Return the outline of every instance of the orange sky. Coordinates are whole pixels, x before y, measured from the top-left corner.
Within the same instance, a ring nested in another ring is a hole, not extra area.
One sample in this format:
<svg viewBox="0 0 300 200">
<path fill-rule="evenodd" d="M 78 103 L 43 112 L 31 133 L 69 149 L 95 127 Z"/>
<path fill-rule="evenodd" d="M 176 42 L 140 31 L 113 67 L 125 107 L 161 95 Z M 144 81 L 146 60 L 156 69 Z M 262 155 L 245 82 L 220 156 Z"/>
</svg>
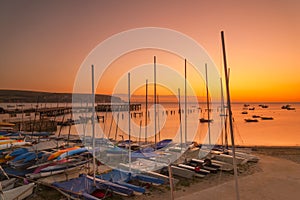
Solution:
<svg viewBox="0 0 300 200">
<path fill-rule="evenodd" d="M 224 29 L 226 44 L 228 65 L 231 69 L 230 78 L 232 99 L 236 101 L 300 101 L 300 81 L 299 77 L 300 71 L 300 41 L 299 37 L 300 33 L 300 1 L 290 0 L 283 0 L 219 1 L 142 1 L 134 0 L 125 2 L 121 0 L 117 1 L 33 1 L 34 3 L 19 1 L 1 1 L 0 6 L 0 68 L 0 89 L 19 89 L 58 92 L 71 92 L 76 74 L 81 64 L 90 51 L 103 40 L 115 34 L 129 29 L 143 27 L 160 27 L 172 29 L 183 33 L 191 37 L 204 47 L 215 63 L 221 69 L 222 64 L 220 31 Z M 149 61 L 153 59 L 149 54 Z"/>
</svg>

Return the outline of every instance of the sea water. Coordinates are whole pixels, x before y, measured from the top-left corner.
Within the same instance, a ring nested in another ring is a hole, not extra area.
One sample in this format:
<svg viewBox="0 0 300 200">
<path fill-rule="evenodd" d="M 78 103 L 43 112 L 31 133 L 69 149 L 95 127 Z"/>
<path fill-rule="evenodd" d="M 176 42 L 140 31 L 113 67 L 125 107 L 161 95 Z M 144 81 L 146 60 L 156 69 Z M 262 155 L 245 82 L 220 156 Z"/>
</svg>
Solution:
<svg viewBox="0 0 300 200">
<path fill-rule="evenodd" d="M 300 146 L 300 103 L 291 103 L 295 110 L 291 110 L 281 109 L 282 106 L 289 103 L 252 103 L 246 108 L 243 103 L 232 103 L 233 121 L 233 131 L 236 145 L 249 146 L 255 145 L 262 146 Z M 225 117 L 222 118 L 218 115 L 213 115 L 210 117 L 214 120 L 211 124 L 205 123 L 199 123 L 199 118 L 203 117 L 207 118 L 206 104 L 187 104 L 188 111 L 186 117 L 184 111 L 179 115 L 179 105 L 175 103 L 162 103 L 157 107 L 156 138 L 154 134 L 155 127 L 154 118 L 154 108 L 151 104 L 148 107 L 147 141 L 158 141 L 164 139 L 172 139 L 177 142 L 184 142 L 186 138 L 189 141 L 195 141 L 198 143 L 208 143 L 210 134 L 211 144 L 219 144 L 224 143 L 224 136 L 228 133 L 228 140 L 230 145 L 230 133 L 229 128 L 225 133 L 223 124 Z M 131 111 L 130 132 L 129 129 L 128 112 L 98 112 L 97 115 L 106 117 L 104 121 L 96 122 L 95 127 L 95 133 L 96 137 L 107 137 L 118 140 L 128 139 L 129 132 L 132 140 L 141 142 L 145 141 L 145 136 L 146 132 L 145 125 L 145 104 L 142 104 L 142 109 L 139 111 Z M 92 136 L 91 128 L 92 124 L 89 120 L 87 124 L 79 124 L 71 126 L 58 127 L 56 134 L 76 134 Z M 30 115 L 20 114 L 11 117 L 7 114 L 0 114 L 0 120 L 5 121 L 14 120 L 14 118 L 29 120 L 34 118 L 34 112 Z M 254 115 L 269 117 L 273 117 L 273 120 L 262 120 L 258 118 L 258 122 L 245 122 L 245 119 L 250 118 Z M 66 103 L 60 105 L 48 103 L 39 105 L 39 107 L 47 107 L 66 106 Z M 72 117 L 70 115 L 54 117 L 56 121 L 62 121 Z M 9 104 L 13 107 L 8 108 L 3 102 L 0 106 L 6 109 L 14 109 L 19 105 Z M 35 104 L 25 103 L 23 109 L 28 108 L 35 107 Z M 266 104 L 269 108 L 262 108 L 260 104 Z M 88 116 L 92 113 L 81 113 L 82 116 Z M 241 114 L 244 110 L 249 114 Z M 184 109 L 184 105 L 181 105 L 181 109 Z M 254 110 L 249 110 L 249 108 L 254 108 Z M 185 123 L 185 116 L 187 120 Z"/>
</svg>

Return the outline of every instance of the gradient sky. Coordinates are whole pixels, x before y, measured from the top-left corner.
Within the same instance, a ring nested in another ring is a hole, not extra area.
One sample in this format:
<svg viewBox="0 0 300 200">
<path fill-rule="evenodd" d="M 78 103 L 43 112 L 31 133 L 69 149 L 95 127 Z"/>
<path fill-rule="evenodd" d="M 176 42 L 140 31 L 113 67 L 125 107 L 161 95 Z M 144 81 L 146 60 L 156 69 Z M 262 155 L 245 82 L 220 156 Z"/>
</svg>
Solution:
<svg viewBox="0 0 300 200">
<path fill-rule="evenodd" d="M 225 35 L 228 64 L 231 70 L 230 74 L 231 94 L 233 100 L 240 101 L 300 101 L 300 47 L 300 1 L 294 0 L 260 0 L 238 1 L 234 0 L 206 1 L 199 0 L 191 1 L 124 1 L 120 0 L 84 1 L 73 0 L 69 1 L 16 1 L 9 0 L 0 2 L 0 52 L 0 88 L 60 92 L 71 92 L 77 71 L 83 61 L 90 51 L 102 41 L 115 34 L 132 28 L 149 27 L 160 27 L 172 29 L 183 33 L 191 37 L 204 47 L 216 64 L 221 70 L 222 62 L 220 31 L 224 29 Z"/>
</svg>

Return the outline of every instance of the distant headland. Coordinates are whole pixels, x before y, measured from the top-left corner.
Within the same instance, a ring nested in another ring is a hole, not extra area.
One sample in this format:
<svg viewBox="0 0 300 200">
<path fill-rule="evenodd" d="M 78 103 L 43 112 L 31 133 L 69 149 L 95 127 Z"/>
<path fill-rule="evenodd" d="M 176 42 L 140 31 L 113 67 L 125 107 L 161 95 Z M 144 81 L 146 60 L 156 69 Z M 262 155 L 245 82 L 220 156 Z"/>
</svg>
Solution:
<svg viewBox="0 0 300 200">
<path fill-rule="evenodd" d="M 68 102 L 72 102 L 73 94 L 71 93 L 61 93 L 43 92 L 37 91 L 17 90 L 0 90 L 0 103 L 46 103 Z M 95 102 L 100 103 L 106 103 L 111 102 L 112 99 L 113 101 L 114 102 L 123 102 L 121 98 L 108 95 L 100 94 L 96 94 L 95 97 Z M 91 94 L 76 94 L 75 96 L 77 100 L 78 101 L 87 100 L 91 98 Z"/>
</svg>

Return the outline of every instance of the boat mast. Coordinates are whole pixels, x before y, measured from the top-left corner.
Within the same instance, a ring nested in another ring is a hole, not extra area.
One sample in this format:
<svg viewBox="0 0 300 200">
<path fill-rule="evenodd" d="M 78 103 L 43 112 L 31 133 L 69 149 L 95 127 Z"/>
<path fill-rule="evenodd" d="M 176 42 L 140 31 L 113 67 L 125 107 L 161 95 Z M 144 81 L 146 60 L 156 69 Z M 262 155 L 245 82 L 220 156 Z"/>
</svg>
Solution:
<svg viewBox="0 0 300 200">
<path fill-rule="evenodd" d="M 228 152 L 228 114 L 229 116 L 228 111 L 228 109 L 225 110 L 225 116 L 226 114 L 225 119 L 225 125 L 224 123 L 225 127 L 224 127 L 225 129 L 225 148 Z M 228 81 L 229 83 L 230 75 L 230 67 L 228 70 L 228 76 L 227 74 Z"/>
<path fill-rule="evenodd" d="M 205 102 L 207 102 L 208 120 L 207 119 L 208 123 L 208 131 L 209 141 L 209 145 L 211 145 L 211 139 L 210 124 L 210 112 L 209 99 L 209 95 L 208 84 L 208 80 L 207 67 L 207 63 L 205 63 L 205 67 L 206 81 L 206 95 L 207 101 Z"/>
<path fill-rule="evenodd" d="M 184 72 L 185 76 L 184 90 L 185 94 L 185 110 L 184 108 L 185 112 L 185 123 L 184 127 L 185 127 L 184 131 L 185 135 L 185 143 L 187 146 L 187 61 L 185 58 L 185 74 Z"/>
<path fill-rule="evenodd" d="M 156 133 L 157 131 L 157 126 L 156 128 L 157 124 L 156 113 L 157 111 L 156 102 L 157 104 L 156 99 L 156 56 L 154 56 L 154 127 L 155 143 L 155 149 L 156 151 L 157 137 Z"/>
<path fill-rule="evenodd" d="M 223 53 L 224 67 L 226 84 L 227 102 L 228 106 L 229 116 L 230 130 L 232 147 L 233 157 L 233 163 L 235 180 L 236 198 L 237 200 L 241 199 L 239 198 L 239 194 L 238 179 L 237 174 L 237 166 L 236 162 L 235 147 L 234 137 L 233 128 L 233 123 L 231 105 L 230 95 L 229 86 L 229 82 L 227 64 L 225 47 L 224 34 L 223 30 L 222 32 L 221 30 L 221 36 Z"/>
<path fill-rule="evenodd" d="M 145 115 L 145 142 L 147 145 L 147 133 L 148 119 L 148 79 L 146 79 L 146 106 L 145 110 L 146 108 Z"/>
<path fill-rule="evenodd" d="M 128 73 L 128 127 L 129 143 L 129 150 L 128 148 L 129 156 L 129 172 L 131 172 L 131 126 L 130 128 L 131 124 L 130 108 L 130 95 L 131 97 L 130 92 L 130 73 Z"/>
<path fill-rule="evenodd" d="M 181 106 L 180 97 L 181 99 L 180 94 L 180 88 L 178 88 L 178 99 L 179 111 L 179 115 L 180 129 L 180 142 L 181 152 L 183 147 L 183 144 L 182 146 L 183 138 L 182 131 L 182 127 L 181 112 Z"/>
<path fill-rule="evenodd" d="M 222 128 L 221 133 L 221 145 L 224 146 L 224 135 L 225 135 L 224 133 L 226 130 L 225 131 L 223 125 L 225 116 L 224 109 L 224 100 L 223 87 L 222 78 L 220 78 L 221 94 L 221 108 L 220 115 Z"/>
<path fill-rule="evenodd" d="M 92 139 L 93 137 L 92 143 L 93 159 L 93 180 L 94 184 L 96 184 L 95 180 L 96 168 L 95 151 L 95 118 L 94 120 L 95 116 L 95 99 L 94 82 L 94 67 L 93 65 L 91 66 L 92 72 L 92 118 L 91 116 L 92 124 Z"/>
<path fill-rule="evenodd" d="M 160 111 L 158 106 L 157 110 L 158 116 L 157 114 L 157 119 L 158 133 L 158 140 L 161 141 L 161 137 L 160 126 L 160 122 L 159 124 L 160 120 L 160 117 L 159 119 Z M 157 95 L 157 104 L 159 104 L 159 95 Z"/>
</svg>

